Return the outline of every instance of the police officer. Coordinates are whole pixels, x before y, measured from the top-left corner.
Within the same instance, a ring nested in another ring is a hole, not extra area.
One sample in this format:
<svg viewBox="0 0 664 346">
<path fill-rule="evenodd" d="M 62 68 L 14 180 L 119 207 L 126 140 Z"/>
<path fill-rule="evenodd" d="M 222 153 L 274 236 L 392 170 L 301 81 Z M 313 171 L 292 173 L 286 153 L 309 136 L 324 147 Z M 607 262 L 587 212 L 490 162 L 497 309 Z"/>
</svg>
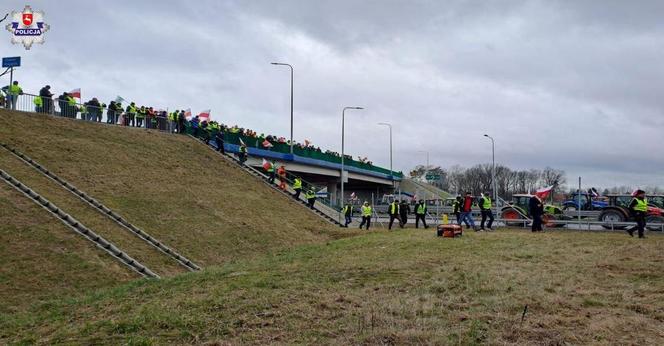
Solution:
<svg viewBox="0 0 664 346">
<path fill-rule="evenodd" d="M 648 204 L 647 200 L 645 196 L 645 191 L 639 189 L 636 192 L 629 206 L 629 209 L 632 215 L 636 222 L 636 226 L 633 227 L 627 230 L 628 234 L 633 237 L 634 230 L 638 230 L 638 238 L 645 238 L 644 232 L 646 225 L 646 217 L 648 209 Z"/>
<path fill-rule="evenodd" d="M 310 188 L 305 194 L 305 198 L 307 199 L 309 208 L 314 210 L 314 206 L 316 198 L 316 194 L 313 188 Z"/>
<path fill-rule="evenodd" d="M 33 100 L 33 102 L 35 106 L 35 112 L 40 113 L 44 113 L 43 101 L 41 97 L 35 97 Z"/>
<path fill-rule="evenodd" d="M 293 183 L 292 187 L 295 192 L 294 191 L 293 197 L 297 200 L 299 200 L 299 198 L 302 188 L 302 181 L 300 177 L 295 177 Z"/>
<path fill-rule="evenodd" d="M 395 219 L 399 221 L 399 224 L 402 229 L 404 227 L 400 218 L 399 208 L 399 204 L 396 198 L 393 202 L 388 205 L 389 222 L 388 229 L 389 230 L 391 230 L 393 223 Z"/>
<path fill-rule="evenodd" d="M 53 112 L 53 98 L 52 100 L 53 95 L 50 90 L 51 89 L 50 85 L 46 85 L 41 89 L 40 90 L 39 94 L 42 100 L 42 104 L 44 113 L 52 114 Z"/>
<path fill-rule="evenodd" d="M 127 106 L 126 110 L 125 119 L 124 124 L 125 122 L 125 126 L 135 126 L 135 121 L 137 110 L 136 106 L 134 102 L 132 102 Z"/>
<path fill-rule="evenodd" d="M 488 231 L 492 231 L 492 226 L 494 218 L 492 211 L 492 202 L 490 198 L 488 193 L 486 194 L 482 194 L 479 205 L 481 210 L 481 219 L 480 230 L 485 232 L 485 223 L 488 217 L 489 220 L 487 224 Z"/>
<path fill-rule="evenodd" d="M 18 96 L 23 94 L 23 90 L 22 89 L 19 85 L 18 81 L 13 81 L 12 85 L 9 85 L 7 92 L 8 92 L 8 96 L 9 104 L 11 109 L 15 111 L 17 103 L 18 99 Z"/>
<path fill-rule="evenodd" d="M 143 127 L 143 122 L 146 117 L 147 113 L 145 106 L 141 106 L 136 113 L 136 127 Z M 147 123 L 146 126 L 147 128 Z"/>
<path fill-rule="evenodd" d="M 268 181 L 272 184 L 274 184 L 276 176 L 276 172 L 275 165 L 276 165 L 274 161 L 272 161 L 269 163 L 269 167 L 267 169 L 268 177 Z"/>
<path fill-rule="evenodd" d="M 239 150 L 238 157 L 241 164 L 243 165 L 244 163 L 247 159 L 247 148 L 246 144 L 242 142 L 239 148 Z"/>
<path fill-rule="evenodd" d="M 408 215 L 411 211 L 410 204 L 405 200 L 407 199 L 403 199 L 400 204 L 399 207 L 399 211 L 402 228 L 407 224 L 408 219 Z"/>
<path fill-rule="evenodd" d="M 372 208 L 366 200 L 361 208 L 362 220 L 359 226 L 360 230 L 366 223 L 366 230 L 369 230 L 371 223 L 371 219 L 373 210 Z"/>
<path fill-rule="evenodd" d="M 427 226 L 425 218 L 427 210 L 427 207 L 424 201 L 425 200 L 419 200 L 419 201 L 415 208 L 416 218 L 416 228 L 419 228 L 419 222 L 421 219 L 425 229 L 429 228 Z"/>
<path fill-rule="evenodd" d="M 343 208 L 342 209 L 342 214 L 343 214 L 345 218 L 345 222 L 343 227 L 346 227 L 346 229 L 351 222 L 352 222 L 352 218 L 353 208 L 351 204 L 347 202 Z"/>
</svg>

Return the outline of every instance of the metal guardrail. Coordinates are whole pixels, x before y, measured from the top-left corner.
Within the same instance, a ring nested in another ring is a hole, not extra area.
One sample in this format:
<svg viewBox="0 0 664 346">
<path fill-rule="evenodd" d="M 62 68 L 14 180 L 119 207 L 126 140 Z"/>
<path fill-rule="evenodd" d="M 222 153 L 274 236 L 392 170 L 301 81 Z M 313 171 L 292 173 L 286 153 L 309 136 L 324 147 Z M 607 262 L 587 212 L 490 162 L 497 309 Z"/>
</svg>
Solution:
<svg viewBox="0 0 664 346">
<path fill-rule="evenodd" d="M 175 251 L 141 229 L 128 222 L 127 220 L 114 211 L 76 187 L 58 176 L 37 162 L 26 155 L 4 143 L 0 143 L 0 147 L 8 151 L 26 164 L 53 181 L 60 185 L 68 191 L 128 231 L 169 257 L 175 260 L 189 271 L 198 271 L 202 269 L 190 260 Z"/>
<path fill-rule="evenodd" d="M 56 217 L 67 226 L 93 243 L 98 247 L 112 256 L 123 264 L 144 277 L 153 278 L 158 278 L 160 277 L 144 265 L 131 257 L 126 253 L 110 242 L 89 229 L 51 202 L 37 193 L 4 171 L 0 169 L 0 177 L 8 184 Z"/>
</svg>

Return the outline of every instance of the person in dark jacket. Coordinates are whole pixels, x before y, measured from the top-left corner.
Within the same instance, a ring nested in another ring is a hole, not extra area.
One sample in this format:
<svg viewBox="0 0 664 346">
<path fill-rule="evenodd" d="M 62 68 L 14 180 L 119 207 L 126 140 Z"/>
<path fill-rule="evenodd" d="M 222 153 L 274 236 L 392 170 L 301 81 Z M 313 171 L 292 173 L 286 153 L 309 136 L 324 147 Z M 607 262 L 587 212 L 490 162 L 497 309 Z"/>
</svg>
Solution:
<svg viewBox="0 0 664 346">
<path fill-rule="evenodd" d="M 69 117 L 68 110 L 68 106 L 67 99 L 68 95 L 65 91 L 63 94 L 58 97 L 58 103 L 60 110 L 60 116 L 67 117 Z"/>
<path fill-rule="evenodd" d="M 109 124 L 115 124 L 116 105 L 115 101 L 110 101 L 107 113 L 107 118 L 106 123 Z"/>
<path fill-rule="evenodd" d="M 395 219 L 399 221 L 399 224 L 402 229 L 404 227 L 400 218 L 399 208 L 399 204 L 396 198 L 393 202 L 388 205 L 389 222 L 388 226 L 388 230 L 391 230 L 393 223 Z"/>
<path fill-rule="evenodd" d="M 177 132 L 180 134 L 186 134 L 186 127 L 185 123 L 186 123 L 185 111 L 183 109 L 177 116 Z"/>
<path fill-rule="evenodd" d="M 47 85 L 41 89 L 39 93 L 39 95 L 42 99 L 43 108 L 43 112 L 48 114 L 52 114 L 53 112 L 53 98 L 52 100 L 53 95 L 50 90 L 51 86 Z"/>
<path fill-rule="evenodd" d="M 627 230 L 628 234 L 633 237 L 634 230 L 638 230 L 638 238 L 645 238 L 644 234 L 646 225 L 646 217 L 648 209 L 648 204 L 647 200 L 645 196 L 645 191 L 639 189 L 635 192 L 634 197 L 631 202 L 629 206 L 629 210 L 636 222 L 636 226 L 633 227 Z"/>
<path fill-rule="evenodd" d="M 411 211 L 410 205 L 405 199 L 403 200 L 402 200 L 399 206 L 399 211 L 402 227 L 406 225 L 408 220 L 408 215 L 409 215 Z"/>
<path fill-rule="evenodd" d="M 225 154 L 224 141 L 224 133 L 222 129 L 218 129 L 218 130 L 215 135 L 215 140 L 217 148 L 217 151 L 221 153 L 221 154 Z"/>
<path fill-rule="evenodd" d="M 97 118 L 101 112 L 101 106 L 96 97 L 84 104 L 86 109 L 88 113 L 88 117 L 84 120 L 92 121 L 96 121 Z"/>
<path fill-rule="evenodd" d="M 463 203 L 463 199 L 462 196 L 458 195 L 453 203 L 453 214 L 455 215 L 457 223 L 460 227 L 462 223 L 461 216 L 461 207 Z M 470 225 L 467 220 L 464 220 L 465 225 L 466 223 L 467 228 L 470 228 Z"/>
<path fill-rule="evenodd" d="M 472 215 L 472 207 L 474 203 L 474 200 L 472 196 L 471 192 L 467 192 L 461 204 L 461 213 L 460 217 L 462 222 L 466 223 L 467 227 L 470 228 L 476 229 Z"/>
<path fill-rule="evenodd" d="M 539 232 L 543 231 L 542 226 L 542 217 L 544 213 L 544 205 L 542 201 L 539 196 L 535 195 L 530 198 L 529 203 L 529 211 L 533 220 L 531 230 L 533 232 Z"/>
</svg>

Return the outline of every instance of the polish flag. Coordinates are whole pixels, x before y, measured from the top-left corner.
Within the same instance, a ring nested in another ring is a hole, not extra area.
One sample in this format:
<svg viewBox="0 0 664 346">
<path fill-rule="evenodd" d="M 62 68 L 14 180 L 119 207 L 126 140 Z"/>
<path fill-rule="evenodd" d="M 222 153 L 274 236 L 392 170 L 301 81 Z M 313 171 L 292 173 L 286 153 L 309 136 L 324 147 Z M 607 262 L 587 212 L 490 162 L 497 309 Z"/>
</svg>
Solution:
<svg viewBox="0 0 664 346">
<path fill-rule="evenodd" d="M 198 115 L 201 120 L 209 121 L 211 110 L 207 109 L 209 110 L 205 110 L 199 113 Z"/>
<path fill-rule="evenodd" d="M 262 161 L 262 167 L 266 170 L 270 169 L 272 166 L 272 164 L 263 158 Z"/>
<path fill-rule="evenodd" d="M 544 199 L 549 195 L 553 188 L 553 185 L 551 185 L 551 186 L 539 189 L 535 192 L 535 195 L 539 197 L 540 199 Z"/>
<path fill-rule="evenodd" d="M 192 116 L 191 110 L 189 107 L 186 111 L 185 109 L 185 118 L 191 118 Z"/>
<path fill-rule="evenodd" d="M 304 143 L 306 144 L 304 145 L 308 147 L 311 143 L 309 140 L 305 139 Z"/>
<path fill-rule="evenodd" d="M 69 95 L 74 98 L 81 98 L 81 91 L 80 87 L 69 92 Z"/>
<path fill-rule="evenodd" d="M 268 148 L 272 148 L 273 146 L 272 142 L 271 144 L 267 139 L 262 142 L 263 147 Z"/>
</svg>

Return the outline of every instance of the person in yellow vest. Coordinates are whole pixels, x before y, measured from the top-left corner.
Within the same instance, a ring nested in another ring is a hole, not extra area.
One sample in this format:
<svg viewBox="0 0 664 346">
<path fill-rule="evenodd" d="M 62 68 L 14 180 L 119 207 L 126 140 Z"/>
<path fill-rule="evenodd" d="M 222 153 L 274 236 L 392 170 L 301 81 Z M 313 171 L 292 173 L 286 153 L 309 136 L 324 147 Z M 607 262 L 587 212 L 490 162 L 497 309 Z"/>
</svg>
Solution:
<svg viewBox="0 0 664 346">
<path fill-rule="evenodd" d="M 344 215 L 345 221 L 345 222 L 343 227 L 348 228 L 348 226 L 352 221 L 353 207 L 348 201 L 342 209 L 342 214 Z"/>
<path fill-rule="evenodd" d="M 7 98 L 8 96 L 9 105 L 12 110 L 16 109 L 17 102 L 18 100 L 18 96 L 23 94 L 23 90 L 22 89 L 19 85 L 18 81 L 13 81 L 13 83 L 9 86 L 7 91 L 8 95 Z"/>
<path fill-rule="evenodd" d="M 128 105 L 126 109 L 125 120 L 125 126 L 135 126 L 135 119 L 137 111 L 137 110 L 136 106 L 134 102 L 132 102 Z"/>
<path fill-rule="evenodd" d="M 294 180 L 292 187 L 295 192 L 294 193 L 293 197 L 297 200 L 299 200 L 299 198 L 302 188 L 302 181 L 300 177 L 295 177 Z"/>
<path fill-rule="evenodd" d="M 43 113 L 44 111 L 43 105 L 43 101 L 41 97 L 35 97 L 33 100 L 33 102 L 35 106 L 35 112 L 39 113 Z"/>
<path fill-rule="evenodd" d="M 76 101 L 71 95 L 67 93 L 66 95 L 67 105 L 67 111 L 66 113 L 68 117 L 72 118 L 76 118 L 76 115 L 79 109 L 78 109 L 76 105 Z"/>
<path fill-rule="evenodd" d="M 308 205 L 310 209 L 314 209 L 314 206 L 316 198 L 316 194 L 313 188 L 310 188 L 305 194 L 305 198 L 307 199 Z"/>
<path fill-rule="evenodd" d="M 415 206 L 416 222 L 416 228 L 419 228 L 419 221 L 421 220 L 426 230 L 428 227 L 426 223 L 426 216 L 427 208 L 426 204 L 423 200 L 419 200 L 418 204 Z"/>
<path fill-rule="evenodd" d="M 246 163 L 248 152 L 246 144 L 242 142 L 241 144 L 240 144 L 238 157 L 240 162 L 243 165 L 245 161 Z"/>
<path fill-rule="evenodd" d="M 402 229 L 403 228 L 403 224 L 400 218 L 400 206 L 396 198 L 393 202 L 388 205 L 389 222 L 388 226 L 388 230 L 391 230 L 393 223 L 395 219 L 399 221 L 399 225 Z"/>
<path fill-rule="evenodd" d="M 175 112 L 169 113 L 168 118 L 169 119 L 170 131 L 171 133 L 175 133 L 177 129 L 177 119 L 179 112 L 179 110 L 175 110 Z"/>
<path fill-rule="evenodd" d="M 494 218 L 492 211 L 492 201 L 489 195 L 491 194 L 487 193 L 482 195 L 480 199 L 479 204 L 481 211 L 481 218 L 480 231 L 485 231 L 485 223 L 488 217 L 489 220 L 487 226 L 488 231 L 493 231 L 492 226 Z"/>
<path fill-rule="evenodd" d="M 638 238 L 645 238 L 644 234 L 646 225 L 646 217 L 648 210 L 648 203 L 645 195 L 645 191 L 638 189 L 635 193 L 634 197 L 629 205 L 629 209 L 632 215 L 636 222 L 636 226 L 633 227 L 627 230 L 628 234 L 633 237 L 634 230 L 638 230 Z"/>
<path fill-rule="evenodd" d="M 136 127 L 143 127 L 143 121 L 145 120 L 147 113 L 147 108 L 146 110 L 145 106 L 141 106 L 136 113 Z M 147 123 L 146 126 L 147 128 Z"/>
<path fill-rule="evenodd" d="M 362 206 L 361 209 L 362 220 L 359 226 L 359 229 L 363 229 L 362 228 L 366 223 L 366 230 L 369 230 L 371 223 L 371 219 L 373 211 L 372 207 L 371 207 L 367 201 L 365 201 Z"/>
</svg>

